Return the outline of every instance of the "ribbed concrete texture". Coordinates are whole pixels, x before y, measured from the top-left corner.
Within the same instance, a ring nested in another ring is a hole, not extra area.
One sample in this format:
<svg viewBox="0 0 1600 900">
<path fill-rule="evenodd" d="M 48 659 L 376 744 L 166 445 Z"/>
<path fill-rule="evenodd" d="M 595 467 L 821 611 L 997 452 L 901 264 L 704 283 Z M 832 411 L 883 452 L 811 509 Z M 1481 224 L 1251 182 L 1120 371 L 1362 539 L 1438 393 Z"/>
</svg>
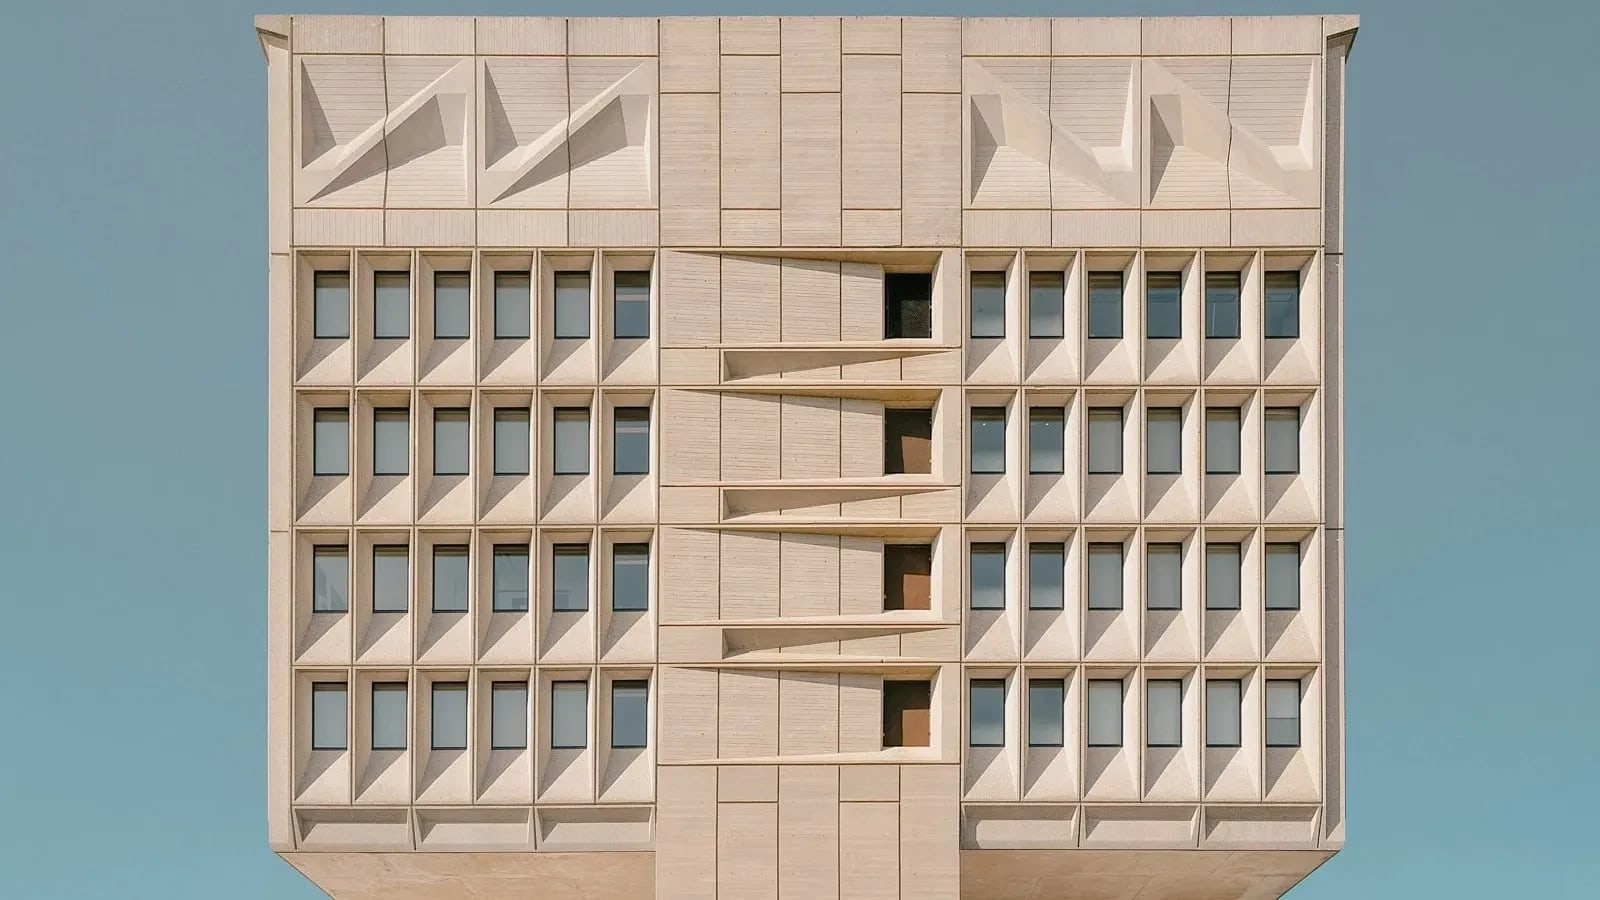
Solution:
<svg viewBox="0 0 1600 900">
<path fill-rule="evenodd" d="M 892 900 L 1278 897 L 1343 845 L 1342 172 L 1344 74 L 1355 18 L 544 18 L 262 16 L 255 23 L 268 66 L 270 845 L 335 898 L 659 897 L 665 900 Z"/>
</svg>

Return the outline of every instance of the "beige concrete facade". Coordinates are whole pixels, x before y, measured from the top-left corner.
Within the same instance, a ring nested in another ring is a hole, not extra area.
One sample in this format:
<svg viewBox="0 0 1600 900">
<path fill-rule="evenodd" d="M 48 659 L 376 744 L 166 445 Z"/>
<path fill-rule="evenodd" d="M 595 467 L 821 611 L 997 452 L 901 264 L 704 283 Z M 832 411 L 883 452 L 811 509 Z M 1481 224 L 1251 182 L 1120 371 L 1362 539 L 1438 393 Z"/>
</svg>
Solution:
<svg viewBox="0 0 1600 900">
<path fill-rule="evenodd" d="M 892 900 L 1278 897 L 1343 845 L 1342 88 L 1355 17 L 1077 19 L 724 17 L 646 19 L 260 16 L 269 105 L 269 841 L 334 898 L 660 897 L 664 900 Z"/>
</svg>

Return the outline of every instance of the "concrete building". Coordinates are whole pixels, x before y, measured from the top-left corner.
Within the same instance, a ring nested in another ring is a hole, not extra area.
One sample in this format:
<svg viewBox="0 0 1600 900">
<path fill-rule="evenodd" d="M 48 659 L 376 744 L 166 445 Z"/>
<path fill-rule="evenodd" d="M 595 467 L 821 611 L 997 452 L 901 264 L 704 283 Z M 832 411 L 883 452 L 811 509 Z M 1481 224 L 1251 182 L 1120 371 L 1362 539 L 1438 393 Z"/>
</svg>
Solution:
<svg viewBox="0 0 1600 900">
<path fill-rule="evenodd" d="M 1355 17 L 1139 19 L 849 18 L 425 18 L 261 16 L 255 23 L 267 61 L 270 256 L 269 803 L 271 847 L 335 898 L 821 899 L 1276 898 L 1343 845 L 1342 140 L 1344 73 Z"/>
</svg>

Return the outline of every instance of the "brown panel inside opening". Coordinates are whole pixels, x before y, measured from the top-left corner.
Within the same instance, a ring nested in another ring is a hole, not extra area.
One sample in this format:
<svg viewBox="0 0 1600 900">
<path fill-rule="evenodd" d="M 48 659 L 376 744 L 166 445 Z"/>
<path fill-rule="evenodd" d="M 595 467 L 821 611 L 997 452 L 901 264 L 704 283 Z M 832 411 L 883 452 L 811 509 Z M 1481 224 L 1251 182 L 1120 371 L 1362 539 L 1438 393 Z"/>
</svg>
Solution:
<svg viewBox="0 0 1600 900">
<path fill-rule="evenodd" d="M 883 557 L 884 610 L 927 610 L 931 608 L 931 545 L 894 545 L 884 546 Z"/>
<path fill-rule="evenodd" d="M 925 681 L 885 681 L 883 685 L 883 747 L 926 747 L 930 745 L 930 706 L 931 682 Z"/>
<path fill-rule="evenodd" d="M 884 470 L 886 474 L 931 474 L 932 409 L 885 409 L 885 457 Z"/>
</svg>

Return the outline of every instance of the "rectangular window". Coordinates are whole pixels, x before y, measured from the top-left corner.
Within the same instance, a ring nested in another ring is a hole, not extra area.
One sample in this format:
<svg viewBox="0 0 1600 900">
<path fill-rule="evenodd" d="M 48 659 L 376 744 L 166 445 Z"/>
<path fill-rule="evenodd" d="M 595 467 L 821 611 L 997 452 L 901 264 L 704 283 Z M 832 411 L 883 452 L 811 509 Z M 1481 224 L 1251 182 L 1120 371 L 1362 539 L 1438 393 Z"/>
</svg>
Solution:
<svg viewBox="0 0 1600 900">
<path fill-rule="evenodd" d="M 313 750 L 342 751 L 348 749 L 347 693 L 346 683 L 341 682 L 319 682 L 312 685 L 311 745 Z"/>
<path fill-rule="evenodd" d="M 1036 610 L 1058 610 L 1064 608 L 1065 552 L 1064 544 L 1056 542 L 1033 542 L 1028 545 L 1028 608 Z"/>
<path fill-rule="evenodd" d="M 405 408 L 374 409 L 372 463 L 374 476 L 403 476 L 409 474 L 409 410 Z"/>
<path fill-rule="evenodd" d="M 529 610 L 529 553 L 526 545 L 494 545 L 493 552 L 492 588 L 493 592 L 492 612 L 520 612 Z"/>
<path fill-rule="evenodd" d="M 1065 682 L 1061 679 L 1031 679 L 1028 683 L 1028 745 L 1034 747 L 1061 747 L 1064 743 Z"/>
<path fill-rule="evenodd" d="M 555 749 L 581 749 L 587 747 L 588 700 L 587 695 L 588 682 L 579 680 L 575 681 L 555 681 L 551 685 L 550 726 L 551 746 Z"/>
<path fill-rule="evenodd" d="M 583 612 L 589 609 L 589 550 L 587 544 L 555 544 L 552 549 L 553 559 L 552 568 L 553 610 L 557 612 Z"/>
<path fill-rule="evenodd" d="M 1182 543 L 1148 543 L 1146 547 L 1146 605 L 1148 610 L 1178 610 L 1182 608 Z"/>
<path fill-rule="evenodd" d="M 1241 743 L 1241 720 L 1242 682 L 1236 679 L 1214 679 L 1206 681 L 1206 743 L 1208 747 L 1239 747 Z"/>
<path fill-rule="evenodd" d="M 931 474 L 931 459 L 932 409 L 885 409 L 885 474 Z"/>
<path fill-rule="evenodd" d="M 516 681 L 496 681 L 491 684 L 491 750 L 523 750 L 528 746 L 528 687 L 526 682 Z"/>
<path fill-rule="evenodd" d="M 971 409 L 970 448 L 970 469 L 973 474 L 1003 474 L 1005 470 L 1006 443 L 1005 430 L 1005 409 L 1001 407 L 975 407 Z"/>
<path fill-rule="evenodd" d="M 1301 742 L 1300 725 L 1300 706 L 1302 695 L 1300 680 L 1267 680 L 1266 685 L 1266 747 L 1299 747 Z"/>
<path fill-rule="evenodd" d="M 590 275 L 586 272 L 557 272 L 554 277 L 554 323 L 553 336 L 557 339 L 587 339 L 590 335 Z"/>
<path fill-rule="evenodd" d="M 1001 272 L 970 272 L 969 276 L 970 324 L 970 337 L 975 338 L 1003 338 L 1005 334 L 1005 274 Z"/>
<path fill-rule="evenodd" d="M 349 414 L 346 408 L 319 408 L 313 411 L 313 474 L 317 476 L 344 476 L 349 474 Z"/>
<path fill-rule="evenodd" d="M 375 339 L 409 339 L 410 309 L 410 277 L 408 272 L 375 272 L 373 276 L 374 302 L 374 330 L 373 335 Z"/>
<path fill-rule="evenodd" d="M 928 610 L 931 606 L 931 546 L 886 544 L 883 549 L 884 610 Z"/>
<path fill-rule="evenodd" d="M 927 680 L 917 681 L 884 680 L 883 685 L 883 747 L 926 747 L 930 745 L 930 711 L 931 685 Z"/>
<path fill-rule="evenodd" d="M 1206 410 L 1205 430 L 1206 474 L 1238 474 L 1240 470 L 1241 414 L 1239 408 L 1227 407 L 1213 407 Z"/>
<path fill-rule="evenodd" d="M 1146 712 L 1147 747 L 1178 747 L 1182 745 L 1182 713 L 1181 704 L 1182 682 L 1176 679 L 1157 679 L 1147 681 Z"/>
<path fill-rule="evenodd" d="M 613 414 L 613 472 L 617 475 L 649 474 L 650 469 L 650 409 L 646 407 L 617 407 Z"/>
<path fill-rule="evenodd" d="M 1148 272 L 1145 278 L 1147 339 L 1181 339 L 1181 272 Z"/>
<path fill-rule="evenodd" d="M 650 299 L 651 275 L 649 271 L 628 271 L 614 273 L 613 294 L 613 336 L 618 339 L 646 339 L 650 337 Z"/>
<path fill-rule="evenodd" d="M 1240 274 L 1236 272 L 1207 272 L 1205 279 L 1206 338 L 1214 339 L 1238 339 L 1240 332 Z"/>
<path fill-rule="evenodd" d="M 1146 414 L 1147 436 L 1147 474 L 1181 474 L 1182 411 L 1179 407 L 1148 408 Z"/>
<path fill-rule="evenodd" d="M 1300 606 L 1300 581 L 1301 545 L 1297 542 L 1274 542 L 1266 544 L 1266 590 L 1265 605 L 1268 610 L 1298 610 Z"/>
<path fill-rule="evenodd" d="M 1029 412 L 1029 471 L 1033 474 L 1059 474 L 1063 472 L 1064 461 L 1064 409 L 1052 407 L 1032 407 Z"/>
<path fill-rule="evenodd" d="M 435 750 L 465 750 L 467 745 L 468 705 L 467 684 L 463 682 L 434 682 L 431 687 L 431 747 Z"/>
<path fill-rule="evenodd" d="M 885 317 L 885 339 L 923 339 L 931 337 L 932 315 L 932 273 L 887 273 L 884 277 Z"/>
<path fill-rule="evenodd" d="M 1124 549 L 1122 543 L 1108 542 L 1089 543 L 1087 576 L 1088 608 L 1092 610 L 1119 610 L 1123 608 L 1123 579 Z"/>
<path fill-rule="evenodd" d="M 1123 470 L 1123 446 L 1122 442 L 1123 410 L 1117 407 L 1090 408 L 1088 434 L 1088 474 L 1120 474 Z"/>
<path fill-rule="evenodd" d="M 499 339 L 526 339 L 530 337 L 531 307 L 529 274 L 524 272 L 495 272 L 494 277 L 494 338 Z"/>
<path fill-rule="evenodd" d="M 435 272 L 433 294 L 433 326 L 434 338 L 440 340 L 467 339 L 470 334 L 470 274 L 466 272 Z"/>
<path fill-rule="evenodd" d="M 493 471 L 495 475 L 522 476 L 530 473 L 530 411 L 519 408 L 496 408 L 493 414 Z"/>
<path fill-rule="evenodd" d="M 348 612 L 349 568 L 348 548 L 343 545 L 322 545 L 314 547 L 312 562 L 313 598 L 313 612 Z"/>
<path fill-rule="evenodd" d="M 619 543 L 612 546 L 612 611 L 643 611 L 649 609 L 650 577 L 650 545 L 646 543 Z"/>
<path fill-rule="evenodd" d="M 1037 339 L 1058 339 L 1064 336 L 1064 278 L 1061 272 L 1034 272 L 1029 274 L 1029 337 Z"/>
<path fill-rule="evenodd" d="M 1264 423 L 1265 444 L 1264 451 L 1264 466 L 1266 474 L 1297 474 L 1300 468 L 1299 449 L 1300 411 L 1299 407 L 1270 407 L 1265 410 Z"/>
<path fill-rule="evenodd" d="M 381 682 L 371 685 L 371 750 L 378 751 L 406 750 L 407 745 L 408 718 L 407 687 L 405 682 Z"/>
<path fill-rule="evenodd" d="M 969 548 L 969 592 L 971 609 L 1005 609 L 1005 544 L 996 542 L 972 543 Z"/>
<path fill-rule="evenodd" d="M 1119 680 L 1089 680 L 1087 691 L 1088 746 L 1093 747 L 1122 747 L 1123 721 L 1123 682 Z"/>
<path fill-rule="evenodd" d="M 1295 271 L 1266 272 L 1265 282 L 1264 326 L 1266 338 L 1297 338 L 1299 330 L 1300 304 L 1300 271 Z"/>
<path fill-rule="evenodd" d="M 441 476 L 469 474 L 470 468 L 470 410 L 463 408 L 435 409 L 434 416 L 433 452 L 434 458 L 434 474 Z"/>
<path fill-rule="evenodd" d="M 1001 679 L 974 679 L 969 682 L 969 745 L 973 747 L 1000 747 L 1005 745 L 1005 682 Z"/>
<path fill-rule="evenodd" d="M 404 544 L 394 545 L 377 545 L 373 547 L 372 565 L 373 581 L 372 611 L 376 613 L 405 612 L 409 606 L 409 547 Z"/>
<path fill-rule="evenodd" d="M 1123 272 L 1091 272 L 1088 277 L 1087 336 L 1092 339 L 1120 339 L 1123 335 Z"/>
<path fill-rule="evenodd" d="M 313 277 L 313 337 L 317 339 L 345 339 L 349 337 L 350 308 L 349 274 L 344 271 L 317 271 Z"/>
<path fill-rule="evenodd" d="M 1241 545 L 1237 543 L 1213 543 L 1206 544 L 1206 585 L 1205 608 L 1209 610 L 1238 610 L 1241 606 Z"/>
<path fill-rule="evenodd" d="M 612 682 L 611 723 L 611 747 L 618 749 L 642 748 L 648 746 L 648 682 L 644 680 L 621 680 Z"/>
<path fill-rule="evenodd" d="M 432 611 L 438 613 L 465 612 L 468 608 L 468 581 L 469 557 L 467 545 L 438 545 L 433 548 Z"/>
<path fill-rule="evenodd" d="M 554 475 L 587 475 L 589 471 L 589 409 L 585 407 L 564 407 L 554 409 L 553 418 L 554 428 L 553 453 Z"/>
</svg>

